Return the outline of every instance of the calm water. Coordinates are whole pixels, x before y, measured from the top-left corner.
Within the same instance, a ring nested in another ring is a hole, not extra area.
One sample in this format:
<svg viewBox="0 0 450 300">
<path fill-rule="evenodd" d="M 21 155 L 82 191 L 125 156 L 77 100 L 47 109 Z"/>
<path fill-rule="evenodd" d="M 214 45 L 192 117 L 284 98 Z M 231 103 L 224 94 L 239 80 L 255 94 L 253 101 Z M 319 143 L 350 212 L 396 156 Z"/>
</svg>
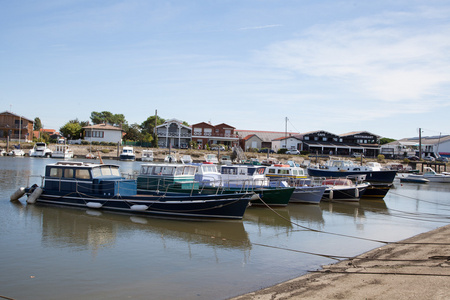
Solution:
<svg viewBox="0 0 450 300">
<path fill-rule="evenodd" d="M 0 295 L 22 300 L 29 299 L 225 299 L 275 284 L 301 275 L 336 260 L 299 252 L 300 251 L 342 256 L 353 256 L 383 245 L 377 242 L 308 231 L 300 226 L 375 240 L 396 241 L 448 224 L 450 213 L 450 185 L 440 184 L 397 184 L 383 200 L 363 200 L 356 204 L 322 203 L 318 206 L 306 205 L 293 205 L 273 211 L 266 208 L 251 207 L 246 212 L 243 221 L 178 221 L 138 217 L 95 211 L 26 204 L 24 196 L 19 204 L 10 202 L 9 197 L 19 186 L 27 186 L 28 175 L 41 175 L 46 164 L 53 159 L 0 157 L 0 289 Z M 123 171 L 130 172 L 139 169 L 139 162 L 115 162 L 121 165 Z"/>
</svg>

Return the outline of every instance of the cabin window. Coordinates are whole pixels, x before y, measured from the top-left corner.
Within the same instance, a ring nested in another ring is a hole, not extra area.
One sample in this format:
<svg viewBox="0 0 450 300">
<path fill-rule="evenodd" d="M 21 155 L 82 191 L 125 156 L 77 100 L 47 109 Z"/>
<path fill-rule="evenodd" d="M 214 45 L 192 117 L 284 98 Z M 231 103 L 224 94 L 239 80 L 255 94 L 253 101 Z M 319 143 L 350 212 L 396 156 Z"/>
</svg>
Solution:
<svg viewBox="0 0 450 300">
<path fill-rule="evenodd" d="M 289 174 L 289 170 L 285 169 L 280 169 L 279 171 L 278 169 L 278 174 L 290 175 Z"/>
<path fill-rule="evenodd" d="M 58 177 L 58 178 L 62 177 L 62 171 L 64 171 L 60 168 L 51 168 L 50 171 L 50 177 Z"/>
<path fill-rule="evenodd" d="M 101 172 L 101 174 L 104 176 L 108 176 L 112 175 L 112 174 L 111 170 L 109 166 L 102 166 L 101 168 L 100 166 Z"/>
<path fill-rule="evenodd" d="M 73 169 L 65 169 L 64 172 L 64 177 L 67 178 L 73 178 L 74 173 Z"/>
<path fill-rule="evenodd" d="M 119 170 L 119 168 L 117 167 L 111 167 L 111 174 L 115 176 L 121 176 Z"/>
<path fill-rule="evenodd" d="M 89 170 L 85 169 L 77 169 L 75 172 L 75 177 L 78 179 L 90 179 L 90 175 Z"/>
<path fill-rule="evenodd" d="M 276 170 L 274 169 L 269 169 L 268 173 L 271 174 L 275 174 L 276 172 Z"/>
<path fill-rule="evenodd" d="M 155 168 L 154 166 L 153 173 L 153 174 L 157 175 L 161 175 L 161 173 L 162 167 L 160 166 L 156 166 Z"/>
<path fill-rule="evenodd" d="M 165 175 L 171 175 L 175 173 L 174 170 L 175 172 L 175 168 L 173 167 L 164 167 L 162 171 L 162 174 Z"/>
<path fill-rule="evenodd" d="M 146 166 L 142 166 L 140 172 L 142 174 L 149 174 L 149 167 Z"/>
<path fill-rule="evenodd" d="M 185 170 L 185 175 L 195 175 L 195 169 L 197 168 L 193 167 L 189 166 L 190 167 L 186 167 Z"/>
<path fill-rule="evenodd" d="M 298 171 L 297 170 L 293 170 L 293 175 L 298 175 Z"/>
</svg>

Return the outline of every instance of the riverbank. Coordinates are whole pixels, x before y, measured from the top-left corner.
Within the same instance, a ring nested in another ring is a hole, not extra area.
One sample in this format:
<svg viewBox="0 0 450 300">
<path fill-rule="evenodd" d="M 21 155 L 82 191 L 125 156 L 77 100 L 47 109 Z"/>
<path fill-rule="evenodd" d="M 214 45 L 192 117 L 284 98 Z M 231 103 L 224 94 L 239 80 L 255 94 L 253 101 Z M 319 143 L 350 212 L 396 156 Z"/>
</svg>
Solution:
<svg viewBox="0 0 450 300">
<path fill-rule="evenodd" d="M 277 285 L 231 299 L 233 300 L 316 299 L 424 299 L 448 299 L 450 292 L 450 224 L 432 231 L 420 234 L 400 242 L 387 245 L 370 251 L 352 259 L 342 261 L 336 264 L 323 266 L 322 269 Z"/>
</svg>

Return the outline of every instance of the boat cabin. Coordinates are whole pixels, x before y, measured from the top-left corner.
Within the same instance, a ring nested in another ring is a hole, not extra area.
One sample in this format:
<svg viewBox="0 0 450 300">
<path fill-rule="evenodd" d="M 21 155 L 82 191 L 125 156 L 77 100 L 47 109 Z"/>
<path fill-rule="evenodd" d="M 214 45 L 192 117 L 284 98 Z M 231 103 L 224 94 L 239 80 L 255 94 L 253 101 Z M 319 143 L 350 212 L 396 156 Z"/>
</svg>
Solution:
<svg viewBox="0 0 450 300">
<path fill-rule="evenodd" d="M 209 163 L 198 163 L 200 164 L 195 164 L 197 167 L 197 171 L 195 175 L 195 181 L 198 181 L 201 186 L 208 186 L 217 187 L 222 185 L 222 177 L 220 172 L 218 169 L 217 165 Z"/>
<path fill-rule="evenodd" d="M 169 187 L 186 188 L 190 189 L 193 188 L 193 184 L 198 187 L 198 183 L 193 183 L 197 167 L 193 165 L 175 164 L 142 164 L 137 179 L 138 189 L 151 190 L 158 190 Z"/>
<path fill-rule="evenodd" d="M 266 166 L 250 165 L 222 165 L 220 170 L 222 179 L 224 186 L 235 187 L 241 187 L 242 185 L 253 186 L 269 186 L 269 179 L 265 176 L 265 172 Z"/>
<path fill-rule="evenodd" d="M 142 161 L 153 161 L 154 159 L 153 151 L 152 150 L 144 149 L 142 152 Z"/>
<path fill-rule="evenodd" d="M 101 164 L 97 164 L 82 162 L 67 162 L 65 161 L 47 165 L 45 170 L 44 185 L 44 189 L 46 193 L 65 193 L 65 194 L 73 192 L 77 193 L 101 195 L 106 196 L 125 196 L 136 195 L 137 192 L 136 181 L 122 177 L 119 171 L 119 166 L 115 165 Z"/>
<path fill-rule="evenodd" d="M 307 177 L 307 175 L 304 169 L 300 167 L 282 164 L 276 164 L 271 166 L 267 167 L 265 175 L 271 180 L 284 179 L 303 179 Z"/>
</svg>

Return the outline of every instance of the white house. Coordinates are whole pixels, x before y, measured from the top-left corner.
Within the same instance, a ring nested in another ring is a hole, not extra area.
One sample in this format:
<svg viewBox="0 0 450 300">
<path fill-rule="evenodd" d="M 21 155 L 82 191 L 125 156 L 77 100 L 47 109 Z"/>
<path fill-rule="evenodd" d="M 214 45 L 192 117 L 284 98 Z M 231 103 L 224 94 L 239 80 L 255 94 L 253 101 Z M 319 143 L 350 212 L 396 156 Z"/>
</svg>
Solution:
<svg viewBox="0 0 450 300">
<path fill-rule="evenodd" d="M 156 131 L 158 138 L 158 146 L 162 148 L 169 148 L 169 146 L 173 148 L 188 148 L 190 141 L 191 141 L 192 131 L 191 127 L 184 125 L 182 121 L 177 119 L 172 119 L 165 121 L 162 125 L 156 126 Z"/>
<path fill-rule="evenodd" d="M 122 143 L 123 132 L 122 128 L 114 126 L 107 124 L 97 124 L 83 127 L 84 131 L 84 140 L 91 142 L 96 142 L 117 143 Z"/>
<path fill-rule="evenodd" d="M 421 146 L 422 157 L 429 156 L 437 157 L 442 156 L 450 157 L 450 135 L 443 136 L 431 136 L 421 137 L 421 140 L 417 137 L 411 138 L 407 138 L 392 142 L 381 146 L 381 154 L 388 156 L 389 158 L 391 154 L 394 157 L 401 157 L 415 155 L 419 155 L 419 147 Z"/>
<path fill-rule="evenodd" d="M 302 140 L 296 137 L 292 136 L 287 136 L 289 137 L 282 137 L 272 140 L 272 149 L 276 152 L 280 149 L 294 150 L 295 149 L 301 151 L 302 149 Z"/>
</svg>

